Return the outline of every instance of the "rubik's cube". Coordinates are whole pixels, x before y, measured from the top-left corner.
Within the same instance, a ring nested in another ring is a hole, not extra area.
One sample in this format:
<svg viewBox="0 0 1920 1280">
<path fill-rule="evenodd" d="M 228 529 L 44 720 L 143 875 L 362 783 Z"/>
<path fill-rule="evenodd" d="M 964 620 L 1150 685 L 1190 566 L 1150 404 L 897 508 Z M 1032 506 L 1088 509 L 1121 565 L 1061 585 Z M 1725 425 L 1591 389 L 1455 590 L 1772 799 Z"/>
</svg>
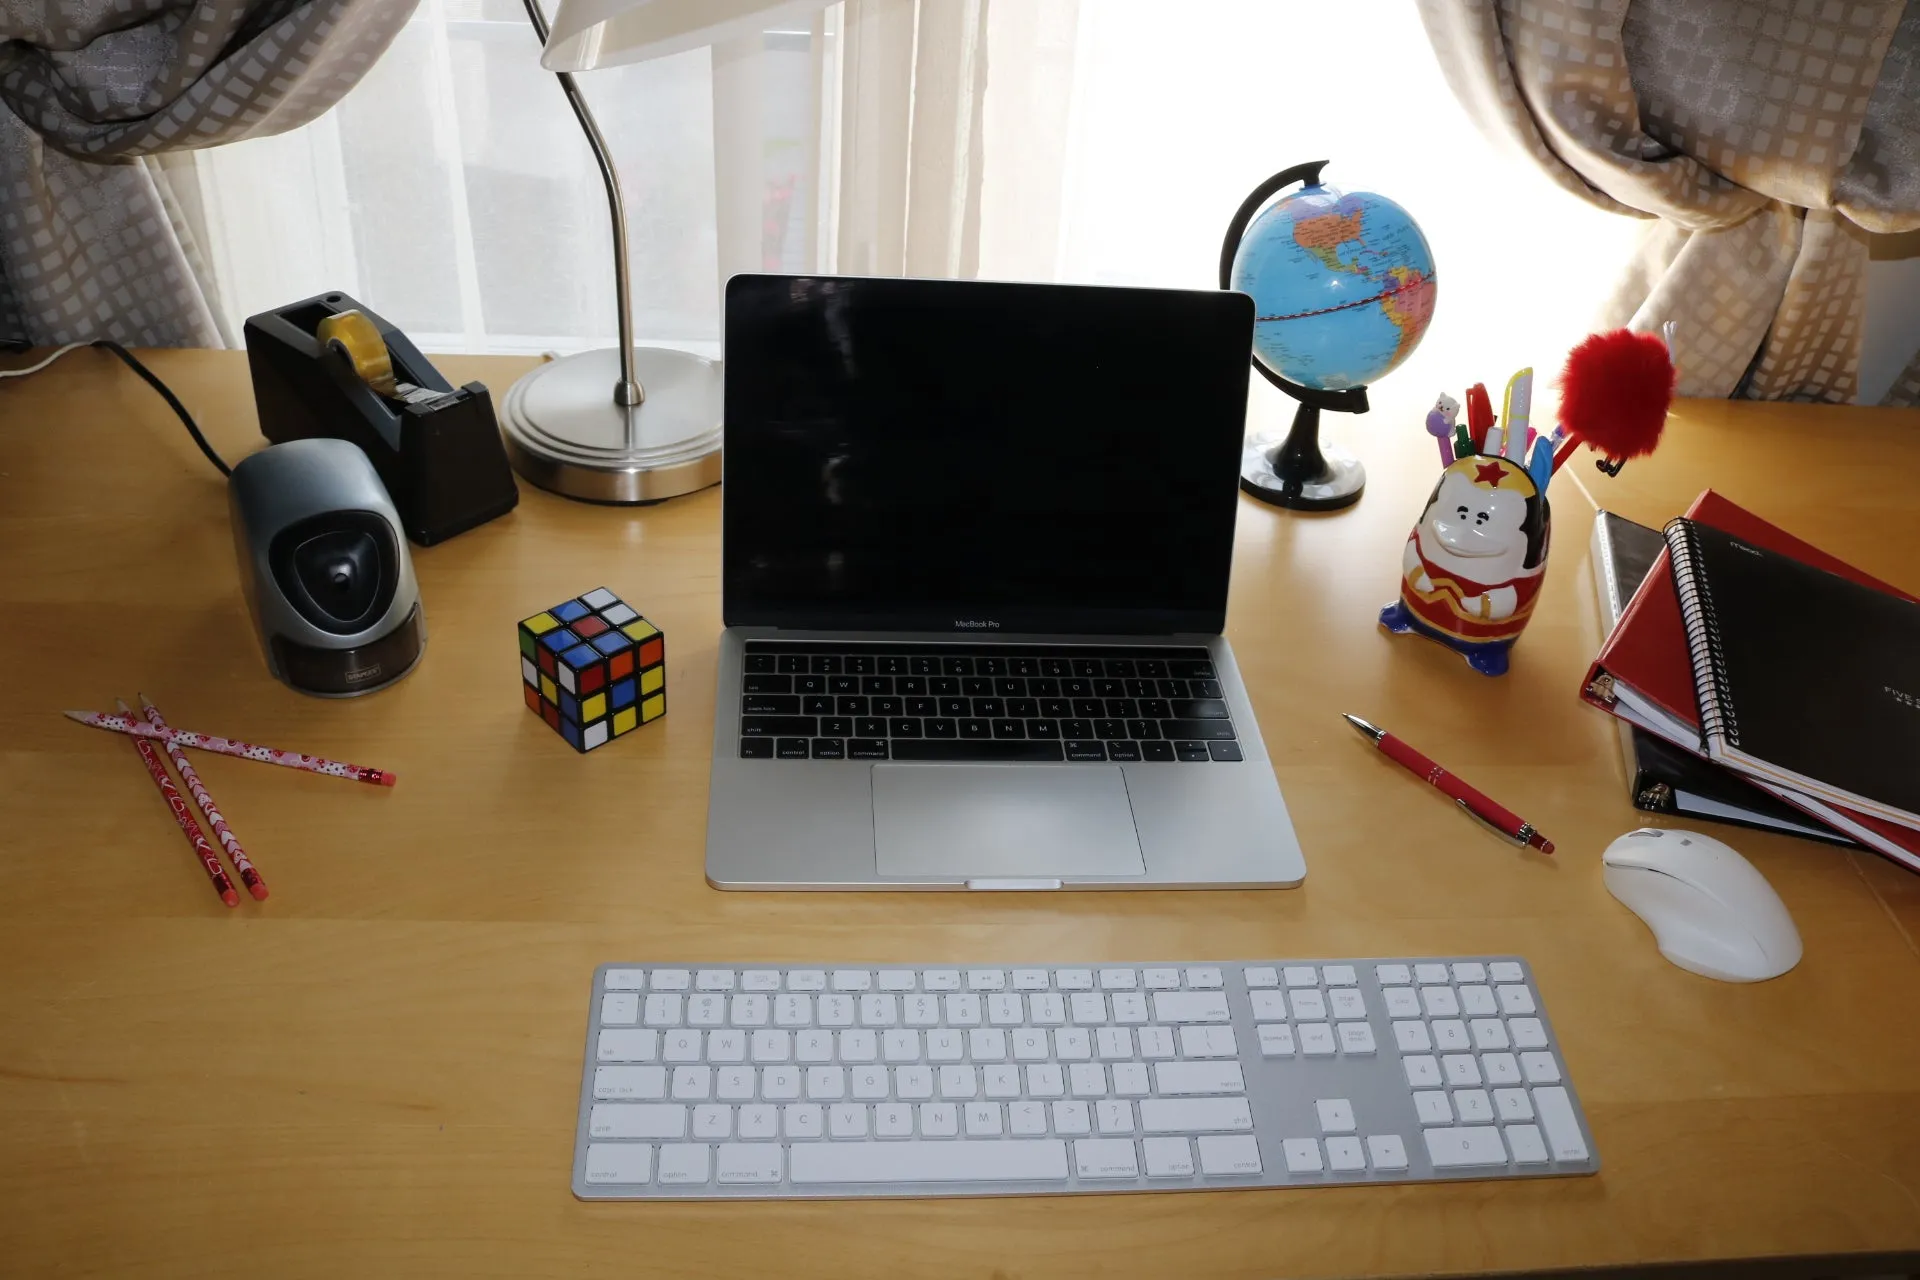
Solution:
<svg viewBox="0 0 1920 1280">
<path fill-rule="evenodd" d="M 664 634 L 609 590 L 601 587 L 523 620 L 518 626 L 525 704 L 578 751 L 587 752 L 665 714 Z"/>
</svg>

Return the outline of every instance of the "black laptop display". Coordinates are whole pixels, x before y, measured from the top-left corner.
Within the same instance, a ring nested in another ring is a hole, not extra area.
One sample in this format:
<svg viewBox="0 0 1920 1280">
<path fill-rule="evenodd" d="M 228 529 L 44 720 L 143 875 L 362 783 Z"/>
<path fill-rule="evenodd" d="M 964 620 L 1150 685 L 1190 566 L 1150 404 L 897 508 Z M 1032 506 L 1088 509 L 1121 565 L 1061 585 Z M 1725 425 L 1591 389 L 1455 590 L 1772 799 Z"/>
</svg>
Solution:
<svg viewBox="0 0 1920 1280">
<path fill-rule="evenodd" d="M 1247 391 L 1253 305 L 1243 294 L 942 281 L 742 276 L 729 282 L 726 312 L 724 621 L 730 626 L 948 632 L 959 636 L 1007 633 L 1215 634 L 1223 627 Z"/>
</svg>

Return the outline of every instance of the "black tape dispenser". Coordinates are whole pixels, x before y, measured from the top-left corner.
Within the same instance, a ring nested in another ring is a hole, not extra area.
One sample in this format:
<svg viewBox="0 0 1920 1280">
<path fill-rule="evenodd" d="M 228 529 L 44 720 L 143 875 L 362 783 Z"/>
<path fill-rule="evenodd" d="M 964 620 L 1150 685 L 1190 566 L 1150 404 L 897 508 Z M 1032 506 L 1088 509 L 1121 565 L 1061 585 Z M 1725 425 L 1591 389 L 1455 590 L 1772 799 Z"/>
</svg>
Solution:
<svg viewBox="0 0 1920 1280">
<path fill-rule="evenodd" d="M 371 461 L 396 506 L 407 538 L 420 545 L 433 545 L 514 509 L 519 495 L 504 450 L 488 389 L 477 381 L 455 389 L 397 328 L 341 292 L 323 294 L 247 318 L 244 332 L 261 430 L 274 443 L 317 437 L 341 438 L 359 446 Z"/>
</svg>

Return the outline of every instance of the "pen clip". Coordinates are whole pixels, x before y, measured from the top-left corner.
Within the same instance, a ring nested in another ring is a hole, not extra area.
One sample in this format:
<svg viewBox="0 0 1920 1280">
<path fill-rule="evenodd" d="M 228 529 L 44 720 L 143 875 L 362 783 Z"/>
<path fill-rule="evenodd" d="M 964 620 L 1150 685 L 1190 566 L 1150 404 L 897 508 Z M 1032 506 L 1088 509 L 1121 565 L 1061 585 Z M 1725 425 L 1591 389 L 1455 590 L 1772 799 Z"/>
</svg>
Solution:
<svg viewBox="0 0 1920 1280">
<path fill-rule="evenodd" d="M 1471 808 L 1465 800 L 1455 800 L 1459 808 L 1498 836 L 1504 841 L 1525 846 L 1534 832 L 1529 824 L 1524 824 L 1518 834 L 1505 831 Z"/>
</svg>

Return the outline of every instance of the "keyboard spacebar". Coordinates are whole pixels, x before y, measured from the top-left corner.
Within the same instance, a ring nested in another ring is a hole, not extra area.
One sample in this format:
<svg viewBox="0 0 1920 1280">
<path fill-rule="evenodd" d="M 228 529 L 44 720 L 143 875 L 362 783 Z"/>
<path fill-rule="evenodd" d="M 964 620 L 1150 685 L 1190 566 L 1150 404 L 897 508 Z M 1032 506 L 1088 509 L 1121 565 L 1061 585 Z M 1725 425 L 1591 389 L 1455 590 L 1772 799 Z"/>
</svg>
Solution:
<svg viewBox="0 0 1920 1280">
<path fill-rule="evenodd" d="M 869 1144 L 834 1144 L 794 1143 L 790 1149 L 790 1176 L 792 1184 L 931 1182 L 975 1182 L 1013 1180 L 1065 1181 L 1069 1169 L 1063 1140 L 1009 1140 L 995 1141 L 888 1142 Z"/>
<path fill-rule="evenodd" d="M 1060 742 L 1043 740 L 1008 740 L 904 739 L 896 738 L 891 741 L 891 759 L 900 761 L 1060 762 L 1065 759 Z"/>
</svg>

